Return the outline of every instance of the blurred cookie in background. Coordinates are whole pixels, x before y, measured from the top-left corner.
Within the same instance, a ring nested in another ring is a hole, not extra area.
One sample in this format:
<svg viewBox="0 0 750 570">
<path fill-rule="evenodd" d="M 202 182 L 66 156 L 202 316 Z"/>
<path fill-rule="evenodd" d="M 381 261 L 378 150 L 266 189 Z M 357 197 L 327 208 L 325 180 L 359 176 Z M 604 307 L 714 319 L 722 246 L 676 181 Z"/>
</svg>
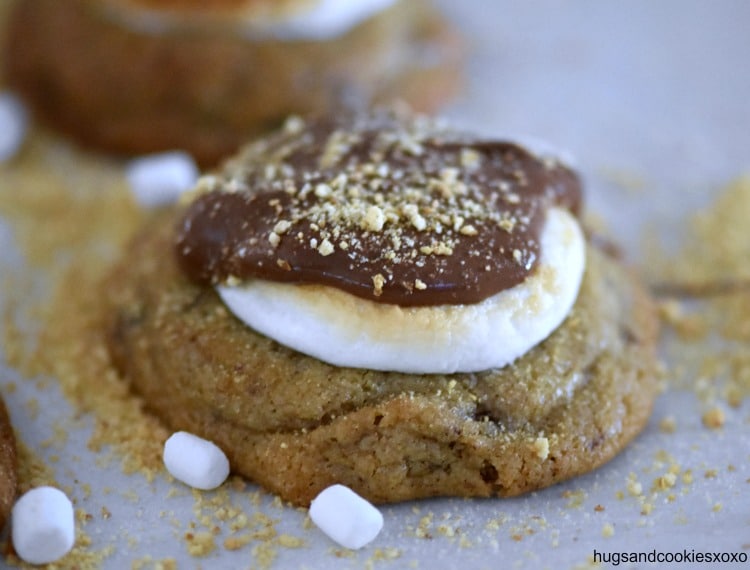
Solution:
<svg viewBox="0 0 750 570">
<path fill-rule="evenodd" d="M 15 439 L 5 406 L 0 397 L 0 530 L 4 527 L 16 496 L 17 484 L 17 459 L 16 454 Z"/>
<path fill-rule="evenodd" d="M 5 54 L 5 81 L 23 95 L 38 119 L 89 147 L 116 153 L 140 154 L 178 148 L 190 152 L 202 165 L 213 164 L 252 136 L 278 126 L 288 114 L 303 114 L 402 98 L 419 110 L 433 110 L 454 95 L 460 84 L 461 43 L 447 22 L 425 0 L 217 0 L 209 3 L 190 0 L 26 0 L 15 3 L 7 22 Z"/>
</svg>

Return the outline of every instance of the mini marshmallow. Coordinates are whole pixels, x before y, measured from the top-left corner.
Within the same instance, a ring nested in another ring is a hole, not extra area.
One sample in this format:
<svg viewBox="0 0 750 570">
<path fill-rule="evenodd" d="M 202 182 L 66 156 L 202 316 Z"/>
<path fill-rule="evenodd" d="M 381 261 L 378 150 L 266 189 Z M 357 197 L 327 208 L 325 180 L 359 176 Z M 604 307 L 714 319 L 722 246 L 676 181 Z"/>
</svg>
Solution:
<svg viewBox="0 0 750 570">
<path fill-rule="evenodd" d="M 345 486 L 336 484 L 322 491 L 311 503 L 309 513 L 312 520 L 327 536 L 345 548 L 358 549 L 373 541 L 380 532 L 383 526 L 383 517 L 380 511 L 370 503 Z"/>
<path fill-rule="evenodd" d="M 12 539 L 15 550 L 21 559 L 30 564 L 45 564 L 58 560 L 71 550 L 75 541 L 75 525 L 73 504 L 63 492 L 53 487 L 44 486 L 33 489 L 24 494 L 15 504 L 12 511 Z"/>
<path fill-rule="evenodd" d="M 14 157 L 23 143 L 28 127 L 28 112 L 20 99 L 14 95 L 7 93 L 0 93 L 0 162 L 4 162 Z"/>
<path fill-rule="evenodd" d="M 196 489 L 209 490 L 219 487 L 227 478 L 230 470 L 228 459 L 222 450 L 213 443 L 187 432 L 176 432 L 165 443 L 163 458 L 166 467 L 170 474 L 180 481 Z"/>
<path fill-rule="evenodd" d="M 174 202 L 179 198 L 181 194 L 192 187 L 195 183 L 199 175 L 199 171 L 192 157 L 186 153 L 179 151 L 170 152 L 145 156 L 132 160 L 127 167 L 126 175 L 135 198 L 140 205 L 146 207 L 156 207 Z"/>
</svg>

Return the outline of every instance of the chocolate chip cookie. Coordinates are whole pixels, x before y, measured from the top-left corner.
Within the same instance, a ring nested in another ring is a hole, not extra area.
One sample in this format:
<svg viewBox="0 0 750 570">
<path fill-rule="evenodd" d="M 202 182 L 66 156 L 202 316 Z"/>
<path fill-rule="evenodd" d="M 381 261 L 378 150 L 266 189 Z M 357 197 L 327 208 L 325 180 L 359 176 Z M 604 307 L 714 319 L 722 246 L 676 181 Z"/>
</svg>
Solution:
<svg viewBox="0 0 750 570">
<path fill-rule="evenodd" d="M 341 483 L 379 504 L 433 496 L 510 496 L 534 490 L 594 469 L 614 457 L 646 424 L 657 389 L 655 349 L 658 322 L 648 293 L 619 259 L 590 241 L 582 246 L 586 265 L 572 307 L 552 333 L 505 366 L 448 373 L 409 373 L 393 361 L 387 369 L 336 365 L 260 333 L 233 314 L 216 289 L 258 279 L 289 287 L 341 289 L 356 310 L 361 303 L 393 308 L 397 311 L 461 309 L 491 301 L 540 274 L 547 279 L 536 232 L 534 220 L 555 206 L 578 212 L 578 179 L 566 166 L 505 143 L 480 141 L 427 126 L 423 118 L 369 118 L 294 126 L 284 134 L 256 142 L 218 174 L 202 179 L 191 206 L 176 206 L 151 218 L 103 285 L 107 308 L 102 320 L 114 363 L 152 410 L 173 429 L 190 431 L 215 442 L 227 453 L 233 469 L 293 503 L 305 505 L 329 484 Z M 261 218 L 267 201 L 268 220 L 238 214 L 233 201 L 246 194 L 253 197 Z M 325 265 L 334 253 L 319 246 L 325 238 L 352 258 L 351 265 Z M 425 287 L 408 287 L 415 277 L 387 264 L 413 264 Z M 463 264 L 463 256 L 482 256 L 489 242 L 493 263 Z M 539 308 L 533 295 L 517 311 L 521 322 Z M 368 217 L 370 198 L 388 221 L 376 224 Z M 377 270 L 394 279 L 367 283 L 367 275 Z M 452 252 L 419 244 L 441 241 Z M 462 213 L 462 224 L 450 223 L 457 207 Z M 363 288 L 352 283 L 363 266 Z M 373 155 L 389 168 L 371 168 Z M 490 338 L 488 344 L 503 345 L 509 338 Z M 340 212 L 354 203 L 361 214 Z M 486 282 L 472 272 L 496 274 Z M 382 248 L 355 247 L 376 240 Z M 508 268 L 520 271 L 509 283 Z M 242 273 L 245 260 L 251 277 Z"/>
<path fill-rule="evenodd" d="M 202 164 L 213 164 L 251 137 L 278 126 L 286 116 L 403 98 L 418 108 L 430 111 L 457 91 L 462 47 L 452 27 L 427 3 L 421 0 L 403 0 L 376 12 L 345 31 L 326 37 L 277 37 L 256 24 L 264 18 L 277 18 L 284 24 L 284 9 L 293 15 L 320 2 L 245 0 L 222 2 L 95 0 L 24 0 L 16 3 L 10 17 L 4 56 L 6 81 L 22 94 L 42 121 L 86 145 L 118 153 L 137 154 L 174 149 L 187 150 Z"/>
</svg>

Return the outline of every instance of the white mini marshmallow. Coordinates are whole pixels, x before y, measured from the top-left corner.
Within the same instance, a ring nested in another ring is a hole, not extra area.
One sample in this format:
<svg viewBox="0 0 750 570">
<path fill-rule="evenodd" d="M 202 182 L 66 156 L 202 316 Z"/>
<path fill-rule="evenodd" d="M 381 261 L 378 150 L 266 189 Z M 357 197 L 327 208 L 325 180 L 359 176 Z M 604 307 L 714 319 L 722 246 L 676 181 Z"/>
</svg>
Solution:
<svg viewBox="0 0 750 570">
<path fill-rule="evenodd" d="M 219 487 L 228 477 L 230 469 L 228 459 L 222 450 L 213 443 L 187 432 L 176 432 L 165 443 L 163 458 L 166 467 L 170 474 L 180 481 L 196 489 L 209 490 Z"/>
<path fill-rule="evenodd" d="M 179 151 L 144 156 L 133 160 L 128 164 L 126 175 L 134 196 L 139 204 L 145 207 L 155 207 L 175 202 L 184 191 L 191 189 L 199 177 L 199 171 L 193 159 L 189 154 Z"/>
<path fill-rule="evenodd" d="M 359 549 L 375 539 L 382 529 L 383 525 L 383 516 L 377 508 L 348 488 L 339 484 L 335 484 L 322 491 L 311 503 L 309 513 L 312 520 L 327 536 L 345 548 L 354 549 Z"/>
<path fill-rule="evenodd" d="M 71 550 L 75 541 L 75 525 L 73 504 L 63 492 L 53 487 L 44 486 L 33 489 L 24 494 L 15 504 L 12 511 L 12 539 L 15 550 L 21 559 L 30 564 L 45 564 L 58 560 Z"/>
<path fill-rule="evenodd" d="M 6 92 L 7 93 L 0 93 L 0 162 L 4 162 L 14 157 L 23 143 L 28 127 L 28 113 L 24 105 L 20 99 L 14 95 Z"/>
</svg>

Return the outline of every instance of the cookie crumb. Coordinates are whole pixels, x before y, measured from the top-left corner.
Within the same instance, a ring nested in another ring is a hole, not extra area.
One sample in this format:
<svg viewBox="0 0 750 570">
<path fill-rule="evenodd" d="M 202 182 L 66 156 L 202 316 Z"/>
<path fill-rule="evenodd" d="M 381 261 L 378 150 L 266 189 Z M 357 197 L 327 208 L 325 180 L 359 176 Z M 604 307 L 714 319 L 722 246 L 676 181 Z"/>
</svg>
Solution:
<svg viewBox="0 0 750 570">
<path fill-rule="evenodd" d="M 383 287 L 385 283 L 385 279 L 382 274 L 378 274 L 372 277 L 373 285 L 373 293 L 376 297 L 382 295 Z"/>
<path fill-rule="evenodd" d="M 226 550 L 233 551 L 241 549 L 252 541 L 252 535 L 242 535 L 240 536 L 234 536 L 228 537 L 223 541 L 223 546 Z"/>
<path fill-rule="evenodd" d="M 478 168 L 481 164 L 481 157 L 480 153 L 473 149 L 467 148 L 461 150 L 460 159 L 461 165 L 465 168 L 471 170 Z"/>
<path fill-rule="evenodd" d="M 637 479 L 636 474 L 631 472 L 628 477 L 626 486 L 628 491 L 631 496 L 638 496 L 642 495 L 643 490 L 642 485 Z"/>
<path fill-rule="evenodd" d="M 542 460 L 548 459 L 549 451 L 549 442 L 548 438 L 544 437 L 540 437 L 535 440 L 533 444 L 533 448 L 537 457 Z"/>
<path fill-rule="evenodd" d="M 287 220 L 279 220 L 275 225 L 272 232 L 280 236 L 284 234 L 291 228 L 292 224 Z"/>
<path fill-rule="evenodd" d="M 373 555 L 369 560 L 373 562 L 382 561 L 391 561 L 400 558 L 402 554 L 401 550 L 397 548 L 379 548 L 374 551 Z"/>
<path fill-rule="evenodd" d="M 214 551 L 216 547 L 213 533 L 203 531 L 205 532 L 191 533 L 186 533 L 184 537 L 187 543 L 188 553 L 194 557 L 203 557 L 208 555 Z"/>
<path fill-rule="evenodd" d="M 334 247 L 332 243 L 326 238 L 320 244 L 317 249 L 321 256 L 326 256 L 331 255 L 334 251 Z"/>
<path fill-rule="evenodd" d="M 419 538 L 424 538 L 429 539 L 433 537 L 430 531 L 430 527 L 433 521 L 433 513 L 429 513 L 429 514 L 422 517 L 419 522 L 418 526 L 415 530 L 415 535 Z"/>
<path fill-rule="evenodd" d="M 402 207 L 403 213 L 410 222 L 413 227 L 418 231 L 422 231 L 426 229 L 427 225 L 426 219 L 419 213 L 419 209 L 417 205 L 413 204 L 408 204 Z"/>
<path fill-rule="evenodd" d="M 295 134 L 301 132 L 305 127 L 305 122 L 301 117 L 294 115 L 288 117 L 284 123 L 283 130 L 291 134 Z"/>
<path fill-rule="evenodd" d="M 437 529 L 438 533 L 449 538 L 455 536 L 456 532 L 455 528 L 449 525 L 440 525 Z"/>
<path fill-rule="evenodd" d="M 675 485 L 676 481 L 676 476 L 673 472 L 668 472 L 663 475 L 655 479 L 654 484 L 654 489 L 659 490 L 665 490 L 671 488 Z"/>
<path fill-rule="evenodd" d="M 285 548 L 296 549 L 301 548 L 305 546 L 305 541 L 301 538 L 286 534 L 282 534 L 278 536 L 277 541 L 279 545 Z"/>
<path fill-rule="evenodd" d="M 674 433 L 676 430 L 676 421 L 674 417 L 670 415 L 665 417 L 660 421 L 659 426 L 660 431 L 664 433 Z"/>
<path fill-rule="evenodd" d="M 587 496 L 583 489 L 579 489 L 575 491 L 566 490 L 562 494 L 562 498 L 570 499 L 566 506 L 568 508 L 581 508 Z"/>
<path fill-rule="evenodd" d="M 683 307 L 679 300 L 673 298 L 669 298 L 660 302 L 658 306 L 659 314 L 664 321 L 672 325 L 678 323 L 683 316 Z"/>
<path fill-rule="evenodd" d="M 702 421 L 705 427 L 712 429 L 718 429 L 723 427 L 725 423 L 725 415 L 722 409 L 718 407 L 714 407 L 704 413 L 702 417 Z"/>
<path fill-rule="evenodd" d="M 602 536 L 605 538 L 609 538 L 613 536 L 614 536 L 615 532 L 614 526 L 610 523 L 605 523 L 602 529 Z"/>
<path fill-rule="evenodd" d="M 380 207 L 373 205 L 368 208 L 362 223 L 362 227 L 368 231 L 379 232 L 382 230 L 386 219 L 383 211 Z"/>
</svg>

